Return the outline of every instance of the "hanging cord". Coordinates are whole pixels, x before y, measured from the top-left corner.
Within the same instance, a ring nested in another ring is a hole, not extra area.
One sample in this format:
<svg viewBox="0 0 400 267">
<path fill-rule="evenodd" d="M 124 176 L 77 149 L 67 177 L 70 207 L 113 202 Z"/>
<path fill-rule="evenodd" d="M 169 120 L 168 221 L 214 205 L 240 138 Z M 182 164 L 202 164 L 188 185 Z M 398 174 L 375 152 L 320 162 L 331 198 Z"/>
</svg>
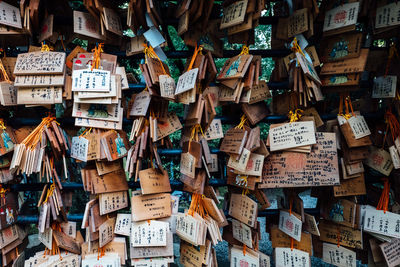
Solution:
<svg viewBox="0 0 400 267">
<path fill-rule="evenodd" d="M 58 125 L 59 124 L 56 120 L 56 118 L 50 115 L 47 117 L 43 118 L 41 123 L 20 143 L 23 144 L 32 149 L 35 148 L 35 147 L 40 140 L 41 140 L 43 131 L 45 126 L 49 127 L 51 124 L 51 122 L 55 121 Z"/>
<path fill-rule="evenodd" d="M 42 42 L 41 45 L 41 52 L 44 52 L 53 51 L 53 48 L 48 45 L 44 42 Z"/>
<path fill-rule="evenodd" d="M 355 117 L 356 117 L 356 116 L 353 109 L 351 101 L 349 94 L 345 99 L 346 117 L 347 116 L 350 114 L 349 111 L 349 106 L 351 110 L 351 115 Z"/>
<path fill-rule="evenodd" d="M 160 64 L 163 71 L 164 75 L 168 75 L 164 67 L 164 65 L 160 58 L 159 57 L 155 52 L 152 46 L 147 46 L 147 44 L 143 44 L 144 48 L 145 60 L 146 65 L 148 62 L 148 58 L 154 58 L 158 60 Z"/>
<path fill-rule="evenodd" d="M 340 240 L 341 236 L 340 233 L 340 229 L 338 225 L 337 230 L 337 246 L 339 249 L 340 245 Z"/>
<path fill-rule="evenodd" d="M 199 194 L 193 193 L 192 196 L 192 198 L 190 206 L 188 212 L 189 215 L 194 216 L 194 214 L 196 207 L 198 204 L 198 198 Z"/>
<path fill-rule="evenodd" d="M 198 45 L 196 45 L 193 56 L 192 57 L 189 65 L 187 71 L 190 71 L 192 68 L 196 58 L 199 52 L 201 52 L 203 48 L 203 47 L 201 44 L 198 48 L 197 46 Z"/>
<path fill-rule="evenodd" d="M 190 151 L 190 146 L 192 141 L 197 141 L 199 140 L 198 136 L 199 132 L 205 139 L 205 137 L 204 133 L 200 124 L 197 124 L 193 126 L 192 125 L 191 132 L 189 140 L 188 151 Z"/>
<path fill-rule="evenodd" d="M 391 134 L 393 142 L 394 142 L 396 138 L 400 135 L 400 125 L 396 117 L 391 111 L 391 109 L 388 109 L 385 114 L 385 121 L 387 125 L 382 146 L 384 147 L 386 140 L 387 134 L 389 130 Z"/>
<path fill-rule="evenodd" d="M 0 60 L 0 68 L 1 74 L 4 80 L 5 81 L 9 83 L 11 83 L 11 81 L 6 70 L 5 69 L 5 68 L 1 59 Z M 6 59 L 6 52 L 1 48 L 0 47 L 0 52 L 2 52 L 4 54 L 3 59 Z"/>
<path fill-rule="evenodd" d="M 190 141 L 196 140 L 197 141 L 198 125 L 199 124 L 195 125 L 194 125 L 191 130 Z"/>
<path fill-rule="evenodd" d="M 209 216 L 209 212 L 204 204 L 204 200 L 205 196 L 203 193 L 200 198 L 199 205 L 199 209 L 200 213 L 202 216 L 204 218 Z"/>
<path fill-rule="evenodd" d="M 3 119 L 0 119 L 0 129 L 4 131 L 5 129 L 6 131 L 6 127 L 4 123 Z"/>
<path fill-rule="evenodd" d="M 248 55 L 249 53 L 249 47 L 247 45 L 243 45 L 241 53 L 238 55 Z"/>
<path fill-rule="evenodd" d="M 242 115 L 240 123 L 234 128 L 239 129 L 243 129 L 245 124 L 247 120 L 247 119 L 246 115 Z"/>
<path fill-rule="evenodd" d="M 49 199 L 49 197 L 51 197 L 52 196 L 55 189 L 55 185 L 54 182 L 53 182 L 47 192 L 45 200 L 44 199 L 43 203 L 47 203 Z"/>
<path fill-rule="evenodd" d="M 4 80 L 5 81 L 9 83 L 11 83 L 11 81 L 3 64 L 1 60 L 0 61 L 0 68 L 1 74 Z"/>
<path fill-rule="evenodd" d="M 243 196 L 247 196 L 248 192 L 249 194 L 249 189 L 247 188 L 243 188 L 242 190 L 242 194 Z M 242 181 L 246 184 L 244 185 L 247 186 L 247 176 L 245 176 L 243 180 L 245 181 Z"/>
<path fill-rule="evenodd" d="M 98 261 L 101 257 L 105 256 L 105 250 L 104 246 L 100 248 L 98 248 L 98 255 L 97 259 Z"/>
<path fill-rule="evenodd" d="M 203 218 L 205 217 L 204 206 L 202 204 L 203 200 L 202 202 L 202 197 L 199 193 L 198 195 L 198 202 L 195 208 L 195 211 Z"/>
<path fill-rule="evenodd" d="M 194 216 L 194 214 L 195 212 L 199 214 L 202 218 L 204 218 L 208 216 L 209 212 L 206 208 L 204 204 L 204 200 L 203 200 L 205 197 L 206 196 L 195 193 L 192 194 L 192 199 L 188 212 L 189 215 Z"/>
<path fill-rule="evenodd" d="M 198 131 L 197 133 L 198 130 L 197 125 L 194 125 L 191 130 L 190 139 L 189 137 L 188 151 L 190 151 L 191 143 L 191 142 L 195 140 L 197 141 L 197 135 Z"/>
<path fill-rule="evenodd" d="M 340 95 L 339 110 L 338 115 L 343 117 L 347 120 L 351 118 L 352 116 L 356 117 L 356 116 L 353 109 L 350 97 L 348 93 L 343 93 Z M 343 105 L 345 105 L 345 113 L 343 113 Z M 350 115 L 350 111 L 351 110 L 351 113 Z M 349 108 L 350 106 L 350 110 L 349 110 Z"/>
<path fill-rule="evenodd" d="M 94 52 L 92 64 L 91 71 L 93 71 L 93 69 L 99 69 L 100 65 L 101 53 L 104 52 L 103 49 L 104 43 L 98 43 L 94 49 L 92 49 L 92 52 Z"/>
<path fill-rule="evenodd" d="M 291 50 L 296 53 L 297 52 L 304 56 L 305 57 L 306 57 L 304 53 L 299 45 L 297 41 L 297 39 L 295 36 L 291 44 Z"/>
<path fill-rule="evenodd" d="M 64 259 L 62 258 L 60 249 L 54 240 L 53 240 L 52 244 L 52 248 L 49 255 L 54 255 L 59 254 L 59 256 L 60 260 Z M 53 222 L 51 226 L 52 230 L 55 231 L 62 232 L 62 229 L 59 223 L 57 222 Z"/>
<path fill-rule="evenodd" d="M 383 210 L 385 214 L 388 209 L 389 202 L 390 198 L 390 185 L 389 181 L 387 177 L 382 178 L 382 179 L 384 186 L 379 200 L 378 204 L 376 208 L 378 210 Z"/>
<path fill-rule="evenodd" d="M 395 42 L 390 45 L 388 56 L 386 67 L 385 69 L 385 73 L 384 77 L 386 77 L 389 71 L 389 66 L 390 68 L 391 61 L 394 57 L 395 55 L 398 59 L 399 57 L 399 55 L 396 46 Z"/>
<path fill-rule="evenodd" d="M 303 110 L 299 109 L 295 109 L 295 111 L 294 112 L 290 110 L 288 116 L 290 120 L 290 123 L 298 121 L 302 116 Z"/>
<path fill-rule="evenodd" d="M 88 128 L 86 128 L 79 137 L 83 137 L 89 134 L 90 134 L 91 130 L 92 132 L 92 127 Z"/>
<path fill-rule="evenodd" d="M 289 103 L 289 109 L 288 118 L 289 118 L 291 123 L 294 122 L 298 121 L 301 117 L 303 112 L 303 110 L 298 108 L 297 97 L 295 92 L 292 92 L 290 96 Z"/>
</svg>

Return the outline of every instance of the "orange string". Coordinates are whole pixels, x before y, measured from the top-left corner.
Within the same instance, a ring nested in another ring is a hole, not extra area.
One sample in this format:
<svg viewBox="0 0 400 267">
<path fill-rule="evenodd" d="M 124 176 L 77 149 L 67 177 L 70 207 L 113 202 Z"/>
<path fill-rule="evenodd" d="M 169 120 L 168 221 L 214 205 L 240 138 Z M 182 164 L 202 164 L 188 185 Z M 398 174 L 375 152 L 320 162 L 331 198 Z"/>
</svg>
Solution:
<svg viewBox="0 0 400 267">
<path fill-rule="evenodd" d="M 98 254 L 97 259 L 98 261 L 101 257 L 105 256 L 105 250 L 104 245 L 102 248 L 98 248 Z"/>
<path fill-rule="evenodd" d="M 56 118 L 50 115 L 47 117 L 43 118 L 41 123 L 21 142 L 21 144 L 25 144 L 27 147 L 34 148 L 36 145 L 41 139 L 43 131 L 45 126 L 50 126 L 52 121 L 54 121 L 57 123 L 55 120 Z"/>
<path fill-rule="evenodd" d="M 189 72 L 192 68 L 198 53 L 202 50 L 202 46 L 200 45 L 198 48 L 196 44 L 195 50 L 190 63 L 188 69 Z"/>
<path fill-rule="evenodd" d="M 193 216 L 195 211 L 195 208 L 197 204 L 197 194 L 193 193 L 195 194 L 192 194 L 192 198 L 188 213 L 189 215 Z"/>
<path fill-rule="evenodd" d="M 203 201 L 204 195 L 202 197 L 202 195 L 195 193 L 192 194 L 192 199 L 188 212 L 189 215 L 193 216 L 195 212 L 199 214 L 202 218 L 205 218 L 209 213 L 206 208 L 204 204 L 204 199 Z"/>
<path fill-rule="evenodd" d="M 340 95 L 339 110 L 338 115 L 342 116 L 346 119 L 348 119 L 352 116 L 356 116 L 353 109 L 350 97 L 348 93 L 343 93 Z M 345 105 L 345 114 L 343 114 L 343 102 Z M 349 111 L 350 111 L 351 109 L 351 116 Z M 349 109 L 350 106 L 350 110 Z"/>
<path fill-rule="evenodd" d="M 388 178 L 384 177 L 385 178 L 382 178 L 384 185 L 378 204 L 376 208 L 378 210 L 383 210 L 385 214 L 388 209 L 389 202 L 390 198 L 390 184 Z"/>
<path fill-rule="evenodd" d="M 391 111 L 390 109 L 386 111 L 385 116 L 385 120 L 390 130 L 393 140 L 394 141 L 396 137 L 398 137 L 400 134 L 400 125 L 396 117 Z M 386 133 L 385 134 L 386 136 Z"/>
<path fill-rule="evenodd" d="M 146 59 L 146 64 L 147 62 L 147 57 L 154 58 L 158 60 L 162 68 L 164 74 L 167 75 L 167 72 L 165 70 L 164 65 L 160 58 L 159 57 L 155 52 L 152 46 L 147 46 L 147 44 L 143 44 L 144 48 L 145 46 L 144 52 Z"/>
<path fill-rule="evenodd" d="M 0 61 L 0 70 L 4 80 L 7 82 L 11 82 L 9 77 L 1 60 Z"/>
<path fill-rule="evenodd" d="M 349 95 L 348 95 L 345 100 L 346 108 L 346 114 L 349 114 L 349 108 L 350 106 L 352 116 L 355 116 L 352 105 L 351 100 Z"/>
<path fill-rule="evenodd" d="M 340 247 L 340 230 L 338 226 L 337 229 L 337 247 Z"/>
<path fill-rule="evenodd" d="M 244 126 L 247 120 L 247 118 L 245 114 L 244 113 L 241 117 L 241 121 L 240 122 L 235 128 L 239 129 L 243 129 Z M 201 126 L 200 127 L 201 129 Z"/>
<path fill-rule="evenodd" d="M 292 42 L 292 46 L 291 50 L 296 53 L 297 52 L 298 52 L 304 56 L 305 58 L 305 55 L 298 43 L 297 40 L 297 39 L 295 36 Z"/>
<path fill-rule="evenodd" d="M 93 69 L 98 69 L 100 65 L 100 62 L 101 54 L 103 51 L 103 43 L 99 43 L 98 46 L 93 49 L 92 48 L 92 52 L 94 52 L 92 64 L 91 71 L 93 71 Z"/>
<path fill-rule="evenodd" d="M 291 251 L 293 251 L 294 247 L 294 240 L 291 236 Z"/>
<path fill-rule="evenodd" d="M 59 254 L 60 259 L 62 260 L 61 252 L 59 247 L 57 246 L 56 241 L 55 243 L 53 239 L 52 246 L 51 250 L 47 250 L 49 251 L 49 255 L 54 255 Z M 62 230 L 61 225 L 57 222 L 53 222 L 51 226 L 51 228 L 53 231 L 57 231 L 62 232 Z"/>
<path fill-rule="evenodd" d="M 58 252 L 60 260 L 62 260 L 61 252 L 59 248 L 57 247 Z"/>
<path fill-rule="evenodd" d="M 246 246 L 244 243 L 243 248 L 243 254 L 245 257 L 246 253 Z"/>
</svg>

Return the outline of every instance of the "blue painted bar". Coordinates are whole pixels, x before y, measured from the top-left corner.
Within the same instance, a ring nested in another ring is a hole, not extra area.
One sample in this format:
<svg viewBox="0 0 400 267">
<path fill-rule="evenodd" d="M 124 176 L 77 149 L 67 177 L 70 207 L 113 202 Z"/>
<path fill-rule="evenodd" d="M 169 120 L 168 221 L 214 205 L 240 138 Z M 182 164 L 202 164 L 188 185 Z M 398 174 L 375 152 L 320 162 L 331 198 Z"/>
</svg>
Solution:
<svg viewBox="0 0 400 267">
<path fill-rule="evenodd" d="M 178 148 L 176 149 L 157 149 L 157 152 L 161 155 L 167 156 L 170 155 L 180 155 L 182 153 L 182 149 Z M 210 152 L 214 154 L 216 153 L 220 153 L 219 149 L 214 148 L 210 148 Z"/>
<path fill-rule="evenodd" d="M 19 184 L 13 184 L 8 186 L 7 184 L 3 185 L 7 188 L 7 187 L 11 189 L 11 191 L 42 191 L 46 183 L 21 183 Z M 83 184 L 75 182 L 66 182 L 62 183 L 63 189 L 67 191 L 76 190 L 83 190 Z M 221 187 L 227 185 L 225 179 L 211 179 L 208 184 L 215 187 Z M 183 190 L 183 183 L 178 180 L 170 180 L 170 184 L 173 190 Z M 140 182 L 135 182 L 132 180 L 128 182 L 129 188 L 134 189 L 140 188 Z"/>
<path fill-rule="evenodd" d="M 17 222 L 17 223 L 24 224 L 37 224 L 38 220 L 38 215 L 18 215 Z M 268 210 L 259 211 L 258 213 L 258 217 L 261 217 L 274 216 L 280 213 L 278 209 L 266 209 Z M 83 217 L 83 214 L 71 214 L 67 216 L 69 221 L 82 221 Z M 305 213 L 313 215 L 319 215 L 319 209 L 317 208 L 312 208 L 310 209 L 304 209 Z M 227 212 L 225 216 L 228 216 Z"/>
<path fill-rule="evenodd" d="M 14 126 L 35 126 L 39 125 L 42 119 L 40 118 L 27 118 L 15 117 L 7 120 L 7 124 Z M 283 122 L 289 119 L 286 115 L 268 115 L 261 121 L 267 123 L 274 123 Z M 374 113 L 369 113 L 361 114 L 367 119 L 375 119 L 383 117 L 383 112 L 378 111 Z M 215 117 L 222 120 L 222 122 L 226 124 L 233 124 L 239 122 L 239 118 L 219 117 Z M 74 125 L 75 118 L 68 118 L 61 118 L 56 120 L 62 124 L 69 125 Z M 323 121 L 335 119 L 337 116 L 337 114 L 320 114 Z M 133 121 L 129 119 L 124 118 L 122 122 L 126 125 L 131 125 Z"/>
<path fill-rule="evenodd" d="M 18 215 L 17 222 L 17 223 L 24 224 L 37 224 L 38 222 L 38 215 Z M 82 221 L 83 219 L 83 214 L 69 214 L 71 215 L 67 215 L 68 220 L 71 221 Z"/>
</svg>

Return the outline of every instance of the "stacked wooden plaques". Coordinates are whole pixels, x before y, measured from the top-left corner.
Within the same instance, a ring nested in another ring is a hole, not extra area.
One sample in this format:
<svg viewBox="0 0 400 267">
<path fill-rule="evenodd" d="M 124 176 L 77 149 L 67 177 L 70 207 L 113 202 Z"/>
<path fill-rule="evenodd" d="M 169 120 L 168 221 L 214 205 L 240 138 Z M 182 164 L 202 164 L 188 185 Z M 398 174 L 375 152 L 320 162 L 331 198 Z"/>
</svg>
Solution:
<svg viewBox="0 0 400 267">
<path fill-rule="evenodd" d="M 226 30 L 228 35 L 229 41 L 233 43 L 239 43 L 247 45 L 254 43 L 254 30 L 258 25 L 258 21 L 261 16 L 261 13 L 265 5 L 265 1 L 261 0 L 243 0 L 239 1 L 225 1 L 223 9 L 223 16 L 221 20 L 220 29 L 222 30 Z"/>
<path fill-rule="evenodd" d="M 124 69 L 117 66 L 117 57 L 102 53 L 98 56 L 99 64 L 102 68 L 93 69 L 90 63 L 94 61 L 96 55 L 89 53 L 78 53 L 75 59 L 73 59 L 72 74 L 72 81 L 71 90 L 74 94 L 74 100 L 72 116 L 76 118 L 75 125 L 79 126 L 121 130 L 122 128 L 123 109 L 121 105 L 122 85 L 123 80 L 126 84 L 126 75 Z"/>
<path fill-rule="evenodd" d="M 50 105 L 58 103 L 62 103 L 62 93 L 65 80 L 65 61 L 66 55 L 62 52 L 51 52 L 53 51 L 43 52 L 38 52 L 24 53 L 18 55 L 14 70 L 15 79 L 14 86 L 17 87 L 17 104 L 24 104 L 29 106 L 34 105 Z"/>
</svg>

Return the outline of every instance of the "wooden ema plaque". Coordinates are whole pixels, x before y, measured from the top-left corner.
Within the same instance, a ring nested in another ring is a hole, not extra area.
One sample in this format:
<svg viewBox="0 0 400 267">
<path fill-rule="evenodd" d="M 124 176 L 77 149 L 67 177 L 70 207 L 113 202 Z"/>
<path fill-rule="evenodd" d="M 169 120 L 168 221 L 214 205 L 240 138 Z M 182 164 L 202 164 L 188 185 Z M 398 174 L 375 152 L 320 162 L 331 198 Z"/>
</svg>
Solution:
<svg viewBox="0 0 400 267">
<path fill-rule="evenodd" d="M 339 173 L 336 143 L 336 138 L 334 133 L 327 133 L 317 132 L 316 135 L 317 144 L 313 146 L 311 153 L 284 152 L 272 153 L 264 162 L 262 181 L 259 185 L 259 188 L 275 188 L 294 187 L 317 186 L 339 185 Z"/>
<path fill-rule="evenodd" d="M 271 228 L 270 233 L 270 238 L 272 243 L 272 247 L 274 248 L 279 247 L 290 247 L 291 243 L 291 238 L 286 234 L 280 230 L 279 230 L 278 226 L 275 225 Z M 298 241 L 294 240 L 293 244 L 293 248 L 301 250 L 310 254 L 312 254 L 312 243 L 311 234 L 303 232 L 301 234 L 301 241 Z"/>
<path fill-rule="evenodd" d="M 320 234 L 320 240 L 323 241 L 335 244 L 337 244 L 338 232 L 340 236 L 340 242 L 341 246 L 344 246 L 352 248 L 363 249 L 362 233 L 360 230 L 354 229 L 350 227 L 335 224 L 329 221 L 324 220 L 320 220 L 319 226 Z"/>
<path fill-rule="evenodd" d="M 346 33 L 339 35 L 335 35 L 329 38 L 324 42 L 323 51 L 320 60 L 323 62 L 329 62 L 348 59 L 349 58 L 354 58 L 359 56 L 361 51 L 362 37 L 362 33 Z"/>
<path fill-rule="evenodd" d="M 137 221 L 152 219 L 162 218 L 171 216 L 171 194 L 161 193 L 160 194 L 144 195 L 136 195 L 132 196 L 131 201 L 132 220 L 136 222 Z"/>
<path fill-rule="evenodd" d="M 360 56 L 343 60 L 332 62 L 325 63 L 322 68 L 320 74 L 321 75 L 341 74 L 346 73 L 358 73 L 364 71 L 366 64 L 368 56 L 369 49 L 361 49 Z"/>
<path fill-rule="evenodd" d="M 15 65 L 14 72 L 15 75 L 33 74 L 33 75 L 38 74 L 63 74 L 64 70 L 66 55 L 64 52 L 34 52 L 30 53 L 19 54 Z"/>
</svg>

